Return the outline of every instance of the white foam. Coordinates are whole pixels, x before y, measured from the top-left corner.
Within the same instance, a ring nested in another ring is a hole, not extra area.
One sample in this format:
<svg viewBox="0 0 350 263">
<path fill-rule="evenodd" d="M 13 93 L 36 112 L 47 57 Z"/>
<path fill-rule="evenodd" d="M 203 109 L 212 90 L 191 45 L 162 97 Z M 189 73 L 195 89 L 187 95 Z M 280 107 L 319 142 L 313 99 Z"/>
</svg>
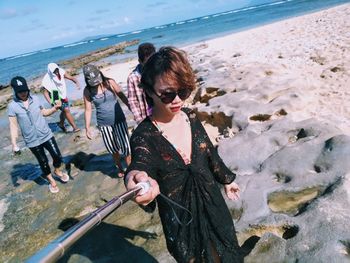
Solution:
<svg viewBox="0 0 350 263">
<path fill-rule="evenodd" d="M 156 29 L 160 29 L 168 27 L 165 25 L 161 26 L 159 26 L 153 27 Z"/>
<path fill-rule="evenodd" d="M 82 41 L 80 42 L 66 45 L 62 46 L 65 48 L 72 47 L 79 45 L 83 45 L 82 44 L 88 43 L 88 41 Z"/>
<path fill-rule="evenodd" d="M 35 54 L 39 52 L 29 52 L 31 53 L 27 53 L 23 54 L 8 58 L 5 60 L 11 60 L 19 58 L 24 57 L 30 56 Z"/>
<path fill-rule="evenodd" d="M 270 6 L 282 4 L 286 2 L 287 1 L 278 1 L 280 2 L 276 2 L 269 4 L 266 5 L 269 6 Z"/>
</svg>

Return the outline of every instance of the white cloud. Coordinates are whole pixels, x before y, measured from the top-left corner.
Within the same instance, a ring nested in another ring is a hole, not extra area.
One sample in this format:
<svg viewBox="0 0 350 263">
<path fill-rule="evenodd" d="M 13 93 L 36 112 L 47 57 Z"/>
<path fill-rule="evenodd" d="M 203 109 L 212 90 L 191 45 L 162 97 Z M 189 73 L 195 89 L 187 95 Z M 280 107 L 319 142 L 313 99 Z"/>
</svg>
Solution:
<svg viewBox="0 0 350 263">
<path fill-rule="evenodd" d="M 111 20 L 113 21 L 106 22 L 105 24 L 99 26 L 100 29 L 104 29 L 116 27 L 123 25 L 121 23 L 115 20 Z"/>
<path fill-rule="evenodd" d="M 3 19 L 10 19 L 15 17 L 19 15 L 19 14 L 16 9 L 8 8 L 0 10 L 0 18 Z"/>
</svg>

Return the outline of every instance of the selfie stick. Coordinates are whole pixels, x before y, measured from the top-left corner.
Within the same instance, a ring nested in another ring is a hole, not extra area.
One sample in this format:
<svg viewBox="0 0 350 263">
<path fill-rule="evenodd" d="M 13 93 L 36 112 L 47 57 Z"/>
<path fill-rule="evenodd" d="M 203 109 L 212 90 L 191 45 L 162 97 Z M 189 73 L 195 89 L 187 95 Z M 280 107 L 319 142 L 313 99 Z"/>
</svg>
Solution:
<svg viewBox="0 0 350 263">
<path fill-rule="evenodd" d="M 132 189 L 119 196 L 117 196 L 112 199 L 104 205 L 93 212 L 78 223 L 70 228 L 66 232 L 43 248 L 25 262 L 32 263 L 39 263 L 54 262 L 64 255 L 67 249 L 91 229 L 95 226 L 100 224 L 102 221 L 104 219 L 122 205 L 133 198 L 137 195 L 142 195 L 148 192 L 150 188 L 150 184 L 148 181 L 136 184 L 135 188 Z"/>
</svg>

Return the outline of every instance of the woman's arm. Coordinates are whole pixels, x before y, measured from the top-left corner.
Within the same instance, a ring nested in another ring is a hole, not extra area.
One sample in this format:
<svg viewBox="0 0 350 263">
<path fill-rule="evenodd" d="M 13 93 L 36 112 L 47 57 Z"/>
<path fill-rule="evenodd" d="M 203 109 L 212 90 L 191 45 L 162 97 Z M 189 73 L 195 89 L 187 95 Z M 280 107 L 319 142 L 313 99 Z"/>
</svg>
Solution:
<svg viewBox="0 0 350 263">
<path fill-rule="evenodd" d="M 86 135 L 88 139 L 92 139 L 92 135 L 90 127 L 91 121 L 92 111 L 92 107 L 90 97 L 90 93 L 88 89 L 86 87 L 84 90 L 84 101 L 85 113 L 84 111 L 85 123 Z"/>
<path fill-rule="evenodd" d="M 57 100 L 52 108 L 48 109 L 44 108 L 41 109 L 41 112 L 44 117 L 49 116 L 56 112 L 62 105 L 62 102 L 59 100 Z"/>
<path fill-rule="evenodd" d="M 45 87 L 41 88 L 43 89 L 43 94 L 47 102 L 51 105 L 51 99 L 49 93 L 49 92 Z"/>
<path fill-rule="evenodd" d="M 224 189 L 227 197 L 231 200 L 235 200 L 239 199 L 240 188 L 234 181 L 236 175 L 226 166 L 221 158 L 218 153 L 216 148 L 213 145 L 210 139 L 200 121 L 196 117 L 196 124 L 201 133 L 205 140 L 207 149 L 209 162 L 209 166 L 214 176 L 215 180 L 224 185 Z"/>
<path fill-rule="evenodd" d="M 153 145 L 152 134 L 149 134 L 148 130 L 142 127 L 133 133 L 130 141 L 131 149 L 131 155 L 132 157 L 131 162 L 128 168 L 127 174 L 124 178 L 126 188 L 129 190 L 135 187 L 137 183 L 142 182 L 149 182 L 151 186 L 148 192 L 141 196 L 137 196 L 135 200 L 138 204 L 145 205 L 149 203 L 160 193 L 159 186 L 156 180 L 157 173 L 158 169 L 157 160 L 157 148 Z"/>
<path fill-rule="evenodd" d="M 115 82 L 116 81 L 112 79 L 108 80 L 110 81 L 111 87 L 113 90 L 113 91 L 121 100 L 128 108 L 130 111 L 130 106 L 128 102 L 128 100 L 124 93 L 123 94 L 121 87 Z"/>
<path fill-rule="evenodd" d="M 208 155 L 208 159 L 209 167 L 214 176 L 215 180 L 221 184 L 227 185 L 232 183 L 234 180 L 236 176 L 225 164 L 219 155 L 216 148 L 213 145 L 203 126 L 200 121 L 197 117 L 195 117 L 194 122 L 195 127 L 196 129 L 200 134 L 200 135 L 203 139 L 206 150 Z"/>
<path fill-rule="evenodd" d="M 77 79 L 69 74 L 65 72 L 64 77 L 65 78 L 75 83 L 77 89 L 80 90 L 80 85 Z"/>
<path fill-rule="evenodd" d="M 17 145 L 18 131 L 18 127 L 17 118 L 15 117 L 11 117 L 10 115 L 9 119 L 10 133 L 12 148 L 13 151 L 16 152 L 20 149 L 19 148 Z"/>
</svg>

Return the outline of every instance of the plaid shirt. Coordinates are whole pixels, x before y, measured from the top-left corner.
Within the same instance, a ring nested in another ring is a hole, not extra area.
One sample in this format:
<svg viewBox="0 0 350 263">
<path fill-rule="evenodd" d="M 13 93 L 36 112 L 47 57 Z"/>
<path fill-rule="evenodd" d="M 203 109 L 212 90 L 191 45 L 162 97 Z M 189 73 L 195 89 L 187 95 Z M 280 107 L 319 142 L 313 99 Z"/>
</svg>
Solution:
<svg viewBox="0 0 350 263">
<path fill-rule="evenodd" d="M 127 81 L 128 97 L 128 101 L 135 120 L 138 124 L 144 119 L 148 116 L 149 116 L 151 111 L 147 104 L 146 100 L 146 96 L 144 90 L 138 86 L 140 82 L 141 76 L 140 69 L 141 65 L 139 64 L 130 74 L 128 77 Z"/>
</svg>

